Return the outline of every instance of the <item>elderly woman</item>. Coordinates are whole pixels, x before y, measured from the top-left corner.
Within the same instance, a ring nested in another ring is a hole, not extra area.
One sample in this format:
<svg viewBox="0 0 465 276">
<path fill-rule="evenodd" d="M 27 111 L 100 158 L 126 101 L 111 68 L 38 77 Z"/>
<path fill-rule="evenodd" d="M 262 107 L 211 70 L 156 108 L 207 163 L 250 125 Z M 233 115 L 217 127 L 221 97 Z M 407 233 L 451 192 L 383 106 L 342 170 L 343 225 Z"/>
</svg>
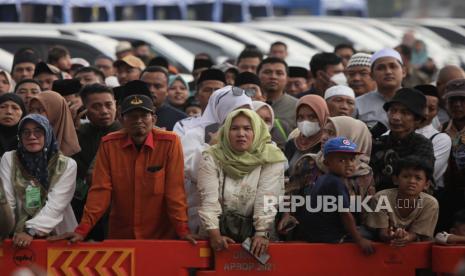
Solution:
<svg viewBox="0 0 465 276">
<path fill-rule="evenodd" d="M 363 153 L 357 157 L 359 162 L 357 162 L 356 169 L 352 177 L 346 179 L 346 185 L 350 195 L 355 195 L 363 197 L 375 194 L 374 182 L 372 169 L 369 165 L 372 145 L 372 139 L 371 134 L 365 123 L 347 116 L 330 117 L 323 129 L 321 140 L 321 145 L 322 149 L 327 140 L 333 137 L 343 136 L 357 144 L 357 151 Z M 296 163 L 294 173 L 291 178 L 289 183 L 286 187 L 286 193 L 296 195 L 302 195 L 305 188 L 314 184 L 319 176 L 327 172 L 322 151 L 315 154 L 304 154 Z M 278 230 L 281 234 L 287 232 L 282 230 L 286 228 L 286 224 L 296 223 L 293 217 L 289 218 L 289 214 L 285 214 L 278 225 Z M 358 225 L 364 221 L 366 215 L 355 216 Z"/>
<path fill-rule="evenodd" d="M 36 113 L 47 117 L 53 129 L 60 151 L 66 156 L 71 156 L 81 151 L 78 139 L 70 109 L 65 99 L 58 93 L 51 91 L 46 91 L 40 93 L 30 100 L 29 105 L 29 113 Z"/>
<path fill-rule="evenodd" d="M 0 179 L 3 185 L 6 199 L 14 215 L 15 221 L 13 243 L 19 247 L 27 247 L 35 237 L 44 237 L 53 233 L 57 234 L 73 230 L 77 225 L 70 203 L 74 193 L 77 168 L 75 161 L 63 155 L 59 152 L 51 126 L 45 117 L 37 114 L 30 114 L 21 120 L 18 133 L 19 141 L 18 150 L 5 153 L 1 160 L 0 167 Z"/>
<path fill-rule="evenodd" d="M 15 85 L 14 81 L 12 80 L 11 76 L 8 72 L 4 70 L 0 70 L 0 95 L 3 95 L 1 94 L 12 92 Z"/>
<path fill-rule="evenodd" d="M 264 209 L 264 196 L 271 196 L 278 197 L 284 193 L 284 175 L 285 157 L 279 149 L 271 143 L 271 138 L 266 124 L 255 112 L 245 109 L 239 109 L 229 114 L 219 134 L 219 143 L 203 152 L 203 157 L 200 164 L 197 186 L 200 194 L 200 204 L 199 213 L 202 229 L 201 233 L 207 232 L 212 248 L 216 250 L 221 250 L 227 248 L 229 243 L 242 242 L 248 237 L 252 237 L 251 251 L 258 256 L 266 251 L 270 234 L 273 230 L 276 212 Z"/>
<path fill-rule="evenodd" d="M 175 75 L 177 76 L 170 76 L 169 78 L 168 93 L 167 99 L 169 104 L 174 107 L 184 112 L 184 109 L 187 101 L 189 97 L 189 88 L 188 83 L 179 75 Z"/>
<path fill-rule="evenodd" d="M 320 151 L 322 134 L 322 130 L 328 120 L 329 112 L 327 105 L 324 99 L 317 95 L 308 95 L 299 99 L 296 106 L 296 118 L 298 129 L 298 133 L 296 133 L 296 137 L 289 140 L 285 147 L 285 154 L 289 162 L 289 174 L 292 178 L 296 161 L 303 155 L 309 153 L 316 153 Z M 293 137 L 293 133 L 291 133 L 289 137 Z"/>
<path fill-rule="evenodd" d="M 18 130 L 18 126 L 19 122 L 26 114 L 26 110 L 22 100 L 18 95 L 11 93 L 7 93 L 0 96 L 0 157 L 6 152 L 16 149 L 18 144 L 17 136 Z"/>
</svg>

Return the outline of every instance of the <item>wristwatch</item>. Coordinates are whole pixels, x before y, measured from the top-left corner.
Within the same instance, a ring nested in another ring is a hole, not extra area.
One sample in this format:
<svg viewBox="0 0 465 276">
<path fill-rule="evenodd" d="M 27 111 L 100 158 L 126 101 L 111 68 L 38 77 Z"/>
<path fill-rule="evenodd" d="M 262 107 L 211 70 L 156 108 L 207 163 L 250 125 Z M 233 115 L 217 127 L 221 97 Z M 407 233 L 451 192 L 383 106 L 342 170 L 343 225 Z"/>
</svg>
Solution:
<svg viewBox="0 0 465 276">
<path fill-rule="evenodd" d="M 269 240 L 271 237 L 270 233 L 268 231 L 264 231 L 262 232 L 256 232 L 255 235 L 256 236 L 262 237 Z"/>
<path fill-rule="evenodd" d="M 29 236 L 34 237 L 37 235 L 37 231 L 35 229 L 31 228 L 26 228 L 25 230 L 25 234 L 26 232 Z"/>
</svg>

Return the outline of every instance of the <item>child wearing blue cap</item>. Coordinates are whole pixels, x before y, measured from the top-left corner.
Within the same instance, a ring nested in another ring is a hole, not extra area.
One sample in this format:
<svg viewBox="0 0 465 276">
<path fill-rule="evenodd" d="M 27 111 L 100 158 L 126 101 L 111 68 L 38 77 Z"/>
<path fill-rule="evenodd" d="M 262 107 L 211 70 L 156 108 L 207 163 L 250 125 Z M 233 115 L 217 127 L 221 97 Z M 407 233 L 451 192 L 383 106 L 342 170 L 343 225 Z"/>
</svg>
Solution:
<svg viewBox="0 0 465 276">
<path fill-rule="evenodd" d="M 344 137 L 337 137 L 328 140 L 325 144 L 323 150 L 325 160 L 324 162 L 329 172 L 319 177 L 315 184 L 311 189 L 306 191 L 306 200 L 310 200 L 310 204 L 311 210 L 307 207 L 301 217 L 302 219 L 298 230 L 301 234 L 309 242 L 340 243 L 349 240 L 355 241 L 365 254 L 369 255 L 374 252 L 370 241 L 363 238 L 357 230 L 353 215 L 349 212 L 350 202 L 349 193 L 344 182 L 344 178 L 351 177 L 355 170 L 356 166 L 356 155 L 360 153 L 356 151 L 357 145 Z M 337 208 L 331 208 L 331 204 L 326 203 L 336 200 Z"/>
</svg>

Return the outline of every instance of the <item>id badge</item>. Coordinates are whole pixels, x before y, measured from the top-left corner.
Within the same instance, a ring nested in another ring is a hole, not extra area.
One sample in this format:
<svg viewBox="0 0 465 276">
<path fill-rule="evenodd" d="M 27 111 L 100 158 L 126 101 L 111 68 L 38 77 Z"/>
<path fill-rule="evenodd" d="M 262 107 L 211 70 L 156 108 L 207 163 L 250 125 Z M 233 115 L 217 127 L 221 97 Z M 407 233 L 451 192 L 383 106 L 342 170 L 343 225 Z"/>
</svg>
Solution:
<svg viewBox="0 0 465 276">
<path fill-rule="evenodd" d="M 34 186 L 30 185 L 26 188 L 26 208 L 30 209 L 39 208 L 41 205 L 41 194 L 40 189 L 38 186 Z"/>
</svg>

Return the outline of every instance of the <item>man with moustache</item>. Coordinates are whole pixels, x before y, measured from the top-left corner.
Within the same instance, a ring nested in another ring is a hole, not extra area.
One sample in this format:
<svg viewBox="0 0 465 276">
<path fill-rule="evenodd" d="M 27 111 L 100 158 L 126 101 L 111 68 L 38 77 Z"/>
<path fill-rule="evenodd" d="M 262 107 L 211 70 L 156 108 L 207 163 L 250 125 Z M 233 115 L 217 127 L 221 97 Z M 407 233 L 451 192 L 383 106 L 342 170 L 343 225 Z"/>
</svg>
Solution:
<svg viewBox="0 0 465 276">
<path fill-rule="evenodd" d="M 102 138 L 95 162 L 92 184 L 89 190 L 83 215 L 80 223 L 73 233 L 65 233 L 50 240 L 68 239 L 72 242 L 82 241 L 111 205 L 108 235 L 108 239 L 171 239 L 180 238 L 196 243 L 188 230 L 186 197 L 184 189 L 184 173 L 182 148 L 178 136 L 172 132 L 162 130 L 154 128 L 156 118 L 154 114 L 155 108 L 152 100 L 147 95 L 128 95 L 121 103 L 122 130 L 110 134 Z"/>
</svg>

